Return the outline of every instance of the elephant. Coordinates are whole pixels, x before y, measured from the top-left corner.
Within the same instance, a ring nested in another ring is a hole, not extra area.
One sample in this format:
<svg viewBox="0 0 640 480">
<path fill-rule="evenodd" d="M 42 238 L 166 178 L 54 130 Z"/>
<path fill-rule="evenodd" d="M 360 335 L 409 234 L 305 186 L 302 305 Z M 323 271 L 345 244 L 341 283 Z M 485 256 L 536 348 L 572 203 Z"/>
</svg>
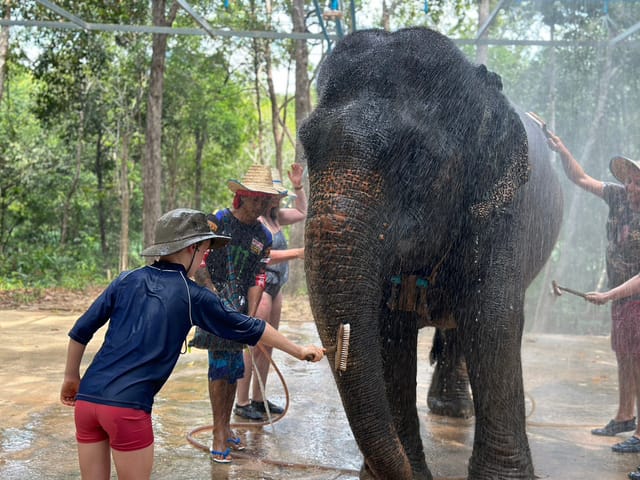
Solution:
<svg viewBox="0 0 640 480">
<path fill-rule="evenodd" d="M 429 28 L 413 27 L 391 33 L 377 29 L 357 31 L 343 37 L 318 68 L 317 103 L 297 132 L 307 161 L 310 195 L 305 231 L 305 271 L 312 312 L 320 339 L 329 352 L 338 349 L 338 354 L 328 356 L 347 419 L 364 460 L 359 478 L 392 479 L 433 479 L 425 458 L 416 401 L 418 329 L 435 325 L 445 356 L 460 352 L 433 382 L 440 383 L 460 369 L 459 357 L 465 361 L 472 396 L 475 425 L 473 449 L 468 468 L 468 479 L 534 479 L 534 471 L 526 430 L 521 358 L 525 291 L 552 253 L 562 219 L 563 199 L 543 130 L 504 96 L 500 76 L 468 61 L 451 39 Z"/>
</svg>

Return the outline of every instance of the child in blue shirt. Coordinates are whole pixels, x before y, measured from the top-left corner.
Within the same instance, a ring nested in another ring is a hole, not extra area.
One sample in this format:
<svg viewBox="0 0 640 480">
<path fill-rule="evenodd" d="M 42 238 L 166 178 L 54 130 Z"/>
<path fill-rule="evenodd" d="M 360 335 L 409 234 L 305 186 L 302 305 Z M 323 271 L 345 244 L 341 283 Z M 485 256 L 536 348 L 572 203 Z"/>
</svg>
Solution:
<svg viewBox="0 0 640 480">
<path fill-rule="evenodd" d="M 222 337 L 254 345 L 260 340 L 301 360 L 320 361 L 325 350 L 315 346 L 298 346 L 261 320 L 241 314 L 226 307 L 213 292 L 197 284 L 189 278 L 198 269 L 206 250 L 225 246 L 230 238 L 212 233 L 204 213 L 187 209 L 176 209 L 165 214 L 156 222 L 155 244 L 142 251 L 143 256 L 158 257 L 154 264 L 120 274 L 77 321 L 71 329 L 61 399 L 63 404 L 75 407 L 76 434 L 81 475 L 83 479 L 110 478 L 111 454 L 120 478 L 150 478 L 153 464 L 153 436 L 151 412 L 154 397 L 167 380 L 177 361 L 188 332 L 195 325 Z M 84 374 L 80 377 L 80 363 L 87 344 L 95 332 L 108 321 L 109 325 L 103 344 Z"/>
</svg>

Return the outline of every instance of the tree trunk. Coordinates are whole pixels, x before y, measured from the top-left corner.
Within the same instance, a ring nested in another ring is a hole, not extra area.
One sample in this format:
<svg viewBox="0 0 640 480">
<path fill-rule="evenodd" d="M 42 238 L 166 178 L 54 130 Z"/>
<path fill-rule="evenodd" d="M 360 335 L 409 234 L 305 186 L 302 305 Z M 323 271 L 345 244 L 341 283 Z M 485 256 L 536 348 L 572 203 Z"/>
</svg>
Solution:
<svg viewBox="0 0 640 480">
<path fill-rule="evenodd" d="M 131 134 L 126 130 L 122 136 L 121 145 L 119 185 L 120 191 L 120 232 L 119 255 L 119 270 L 122 271 L 129 269 L 129 231 L 130 209 L 130 198 L 131 200 L 128 173 L 129 149 Z"/>
<path fill-rule="evenodd" d="M 167 34 L 153 34 L 152 45 L 152 56 L 149 83 L 149 89 L 147 109 L 146 145 L 142 168 L 143 186 L 143 228 L 144 246 L 152 245 L 155 236 L 154 231 L 156 220 L 161 216 L 162 158 L 161 154 L 162 132 L 162 113 L 164 78 L 167 43 Z M 173 2 L 169 14 L 165 16 L 165 0 L 152 0 L 152 17 L 154 26 L 171 26 L 177 13 L 178 4 Z"/>
<path fill-rule="evenodd" d="M 79 118 L 78 135 L 76 147 L 75 164 L 74 175 L 70 186 L 65 198 L 62 208 L 61 230 L 60 237 L 60 246 L 64 247 L 67 241 L 68 227 L 70 222 L 69 218 L 71 209 L 71 204 L 78 187 L 80 179 L 82 159 L 84 148 L 84 124 L 85 114 L 84 109 L 79 112 Z"/>
<path fill-rule="evenodd" d="M 390 12 L 388 7 L 387 6 L 386 0 L 383 0 L 382 5 L 382 28 L 386 31 L 390 31 Z"/>
<path fill-rule="evenodd" d="M 6 73 L 6 66 L 9 48 L 9 38 L 10 28 L 7 24 L 0 27 L 0 104 L 3 98 Z M 4 9 L 3 20 L 10 20 L 11 16 L 11 8 L 12 0 L 4 0 Z"/>
<path fill-rule="evenodd" d="M 273 135 L 275 152 L 275 166 L 281 173 L 283 168 L 283 159 L 282 152 L 284 133 L 284 123 L 280 117 L 280 111 L 277 94 L 276 93 L 273 78 L 272 51 L 270 40 L 265 40 L 264 47 L 264 52 L 265 70 L 267 85 L 267 89 L 270 101 L 272 134 Z M 268 21 L 271 24 L 272 12 L 272 5 L 271 0 L 266 0 L 265 4 Z M 286 98 L 285 101 L 284 113 L 286 111 Z"/>
<path fill-rule="evenodd" d="M 102 128 L 97 133 L 96 146 L 95 169 L 98 193 L 97 206 L 97 210 L 99 226 L 101 251 L 103 258 L 103 269 L 107 272 L 109 269 L 108 261 L 109 255 L 109 247 L 106 236 L 106 231 L 107 215 L 106 208 L 104 204 L 104 183 L 103 146 L 103 137 Z"/>
<path fill-rule="evenodd" d="M 294 44 L 295 68 L 295 115 L 296 131 L 311 112 L 310 82 L 308 69 L 309 65 L 309 53 L 308 46 L 305 40 L 295 40 Z M 305 278 L 303 262 L 290 262 L 290 278 L 286 288 L 291 292 L 298 292 L 302 290 L 305 284 Z M 305 32 L 306 28 L 305 21 L 305 0 L 294 0 L 292 11 L 293 32 Z M 304 221 L 291 225 L 290 236 L 290 242 L 292 247 L 304 246 Z M 295 161 L 306 167 L 306 159 L 300 142 L 296 140 Z M 305 188 L 308 193 L 308 180 L 304 179 Z"/>
<path fill-rule="evenodd" d="M 261 101 L 260 74 L 261 52 L 260 43 L 260 39 L 255 38 L 252 40 L 254 79 L 254 85 L 256 108 L 258 118 L 256 146 L 255 147 L 257 158 L 254 158 L 254 161 L 261 164 L 264 164 L 264 140 L 263 121 L 261 107 Z"/>
<path fill-rule="evenodd" d="M 195 183 L 194 208 L 197 210 L 201 210 L 202 200 L 202 176 L 203 156 L 203 152 L 206 141 L 206 127 L 197 127 L 195 133 L 196 150 L 195 163 Z"/>
<path fill-rule="evenodd" d="M 165 175 L 166 179 L 164 183 L 165 193 L 165 204 L 167 210 L 171 210 L 177 207 L 178 185 L 179 181 L 178 176 L 179 167 L 178 167 L 180 147 L 181 143 L 180 140 L 181 134 L 172 135 L 173 138 L 165 139 L 167 149 L 167 153 L 165 154 L 166 162 L 166 170 Z"/>
<path fill-rule="evenodd" d="M 478 31 L 484 24 L 489 16 L 490 4 L 490 0 L 478 0 Z M 481 64 L 487 65 L 488 59 L 488 45 L 484 44 L 478 44 L 476 47 L 476 63 Z M 488 35 L 486 31 L 481 38 L 487 38 Z"/>
<path fill-rule="evenodd" d="M 275 166 L 281 173 L 283 169 L 283 154 L 282 154 L 284 135 L 284 130 L 281 126 L 282 122 L 280 116 L 280 110 L 273 80 L 273 73 L 270 44 L 267 40 L 265 47 L 265 59 L 267 84 L 271 107 L 271 121 L 275 150 Z M 286 112 L 286 105 L 283 110 Z"/>
</svg>

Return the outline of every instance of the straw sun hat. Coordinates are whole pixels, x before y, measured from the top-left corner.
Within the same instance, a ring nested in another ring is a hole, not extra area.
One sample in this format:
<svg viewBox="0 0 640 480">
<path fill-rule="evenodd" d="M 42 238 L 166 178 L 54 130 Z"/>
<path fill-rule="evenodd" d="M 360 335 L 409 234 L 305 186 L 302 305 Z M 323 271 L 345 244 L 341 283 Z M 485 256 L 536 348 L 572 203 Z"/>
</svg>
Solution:
<svg viewBox="0 0 640 480">
<path fill-rule="evenodd" d="M 245 190 L 253 192 L 260 192 L 273 195 L 279 195 L 281 192 L 274 188 L 271 170 L 269 167 L 263 165 L 253 164 L 247 171 L 241 180 L 230 179 L 227 184 L 229 189 L 234 193 L 240 190 Z"/>
<path fill-rule="evenodd" d="M 211 231 L 204 213 L 196 210 L 182 208 L 169 211 L 158 219 L 155 226 L 155 243 L 141 252 L 141 256 L 160 256 L 169 255 L 200 241 L 211 240 L 211 248 L 215 249 L 225 246 L 229 241 L 231 237 L 215 234 Z"/>
<path fill-rule="evenodd" d="M 625 157 L 621 156 L 614 156 L 610 161 L 610 169 L 612 173 L 618 180 L 624 184 L 631 173 L 640 175 L 640 165 L 635 161 Z"/>
</svg>

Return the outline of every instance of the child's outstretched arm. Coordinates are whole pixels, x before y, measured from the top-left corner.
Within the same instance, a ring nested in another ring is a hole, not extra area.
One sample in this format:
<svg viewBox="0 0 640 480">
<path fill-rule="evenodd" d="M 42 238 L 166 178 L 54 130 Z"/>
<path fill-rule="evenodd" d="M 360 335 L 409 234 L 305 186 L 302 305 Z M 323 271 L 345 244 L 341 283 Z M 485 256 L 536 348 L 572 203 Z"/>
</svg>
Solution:
<svg viewBox="0 0 640 480">
<path fill-rule="evenodd" d="M 306 346 L 301 346 L 294 343 L 288 339 L 277 330 L 267 323 L 265 330 L 260 340 L 262 342 L 268 345 L 283 351 L 301 360 L 307 360 L 317 362 L 321 360 L 324 356 L 325 352 L 324 348 L 312 345 Z"/>
<path fill-rule="evenodd" d="M 65 405 L 74 406 L 80 382 L 80 365 L 86 346 L 70 338 L 68 346 L 65 373 L 60 395 L 61 402 Z"/>
</svg>

